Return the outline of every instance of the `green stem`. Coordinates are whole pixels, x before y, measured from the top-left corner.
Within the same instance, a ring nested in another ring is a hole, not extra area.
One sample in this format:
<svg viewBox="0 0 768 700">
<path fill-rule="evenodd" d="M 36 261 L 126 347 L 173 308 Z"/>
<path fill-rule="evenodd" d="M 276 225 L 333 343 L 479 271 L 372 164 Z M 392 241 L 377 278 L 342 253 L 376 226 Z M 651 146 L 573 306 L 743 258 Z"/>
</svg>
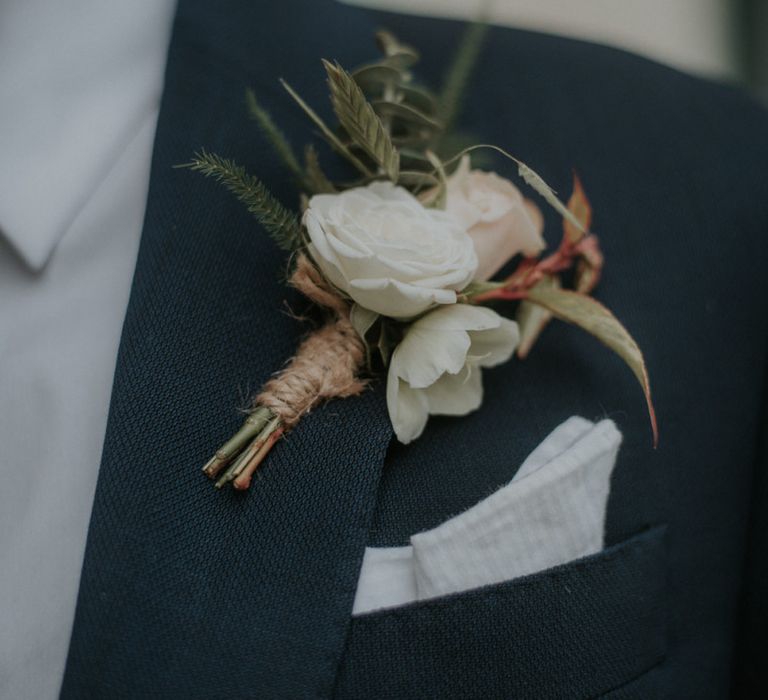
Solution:
<svg viewBox="0 0 768 700">
<path fill-rule="evenodd" d="M 206 464 L 203 468 L 203 472 L 210 478 L 214 478 L 227 464 L 241 452 L 245 445 L 259 434 L 272 416 L 271 410 L 260 406 L 248 417 L 236 434 L 225 443 Z"/>
<path fill-rule="evenodd" d="M 332 147 L 344 157 L 362 173 L 366 176 L 371 176 L 373 173 L 344 145 L 319 116 L 296 92 L 284 79 L 279 80 L 285 89 L 316 125 L 321 131 Z"/>
</svg>

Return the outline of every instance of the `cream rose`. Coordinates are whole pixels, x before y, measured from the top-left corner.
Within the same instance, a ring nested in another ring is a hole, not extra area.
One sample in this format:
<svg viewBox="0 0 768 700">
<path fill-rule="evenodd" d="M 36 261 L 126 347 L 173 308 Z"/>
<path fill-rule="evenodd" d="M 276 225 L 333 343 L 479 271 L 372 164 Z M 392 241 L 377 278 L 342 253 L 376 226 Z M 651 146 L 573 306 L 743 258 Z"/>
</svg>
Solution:
<svg viewBox="0 0 768 700">
<path fill-rule="evenodd" d="M 519 340 L 517 323 L 500 316 L 489 308 L 464 304 L 456 304 L 433 310 L 409 326 L 402 341 L 398 344 L 391 358 L 387 382 L 387 406 L 392 425 L 400 442 L 408 443 L 420 436 L 424 429 L 429 415 L 464 415 L 478 408 L 482 401 L 483 392 L 480 368 L 494 366 L 509 360 Z"/>
<path fill-rule="evenodd" d="M 375 182 L 365 187 L 351 189 L 339 194 L 316 195 L 311 198 L 303 219 L 310 238 L 309 250 L 314 260 L 328 279 L 361 306 L 386 316 L 397 318 L 411 318 L 438 304 L 455 304 L 458 292 L 474 279 L 478 262 L 473 242 L 460 222 L 452 214 L 425 207 L 406 190 L 387 182 Z"/>
<path fill-rule="evenodd" d="M 446 211 L 459 219 L 468 231 L 474 242 L 479 262 L 475 280 L 488 280 L 513 256 L 521 253 L 527 256 L 535 256 L 546 246 L 542 237 L 543 219 L 538 209 L 532 202 L 525 200 L 519 190 L 510 182 L 494 173 L 470 169 L 470 157 L 466 155 L 461 159 L 458 169 L 447 179 Z"/>
</svg>

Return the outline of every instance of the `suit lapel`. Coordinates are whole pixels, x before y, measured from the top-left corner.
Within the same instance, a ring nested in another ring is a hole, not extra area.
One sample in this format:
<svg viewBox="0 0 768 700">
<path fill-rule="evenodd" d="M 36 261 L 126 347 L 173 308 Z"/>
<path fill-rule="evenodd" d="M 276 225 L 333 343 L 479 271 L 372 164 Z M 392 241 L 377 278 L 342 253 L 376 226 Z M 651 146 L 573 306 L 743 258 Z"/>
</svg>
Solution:
<svg viewBox="0 0 768 700">
<path fill-rule="evenodd" d="M 311 136 L 300 116 L 274 86 L 282 74 L 316 104 L 323 92 L 319 56 L 361 62 L 371 41 L 364 13 L 337 8 L 333 3 L 312 3 L 312 16 L 294 1 L 256 8 L 256 3 L 181 2 L 167 65 L 166 86 L 158 127 L 144 232 L 120 348 L 109 419 L 62 696 L 205 697 L 328 695 L 343 645 L 378 480 L 391 431 L 380 391 L 335 403 L 311 415 L 277 448 L 247 494 L 215 493 L 199 471 L 209 453 L 241 420 L 234 409 L 290 355 L 306 326 L 285 313 L 284 257 L 234 200 L 198 175 L 172 168 L 201 147 L 237 157 L 265 179 L 286 204 L 294 205 L 296 195 L 270 152 L 245 117 L 242 96 L 245 85 L 253 84 L 298 146 Z M 324 13 L 322 37 L 311 31 L 317 12 Z M 297 57 L 281 50 L 288 40 L 302 49 Z M 292 295 L 288 303 L 301 310 L 301 300 Z"/>
</svg>

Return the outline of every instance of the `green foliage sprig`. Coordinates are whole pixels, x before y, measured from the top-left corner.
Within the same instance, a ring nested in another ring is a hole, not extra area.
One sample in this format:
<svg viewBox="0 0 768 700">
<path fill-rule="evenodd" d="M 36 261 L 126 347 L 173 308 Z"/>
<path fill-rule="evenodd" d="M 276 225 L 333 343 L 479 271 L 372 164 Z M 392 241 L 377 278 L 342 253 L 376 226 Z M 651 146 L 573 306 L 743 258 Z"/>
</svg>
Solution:
<svg viewBox="0 0 768 700">
<path fill-rule="evenodd" d="M 284 164 L 295 176 L 301 182 L 304 178 L 304 173 L 291 145 L 285 136 L 273 120 L 270 114 L 259 103 L 253 90 L 248 88 L 245 94 L 246 103 L 250 117 L 256 121 L 264 135 L 270 143 L 278 156 Z"/>
<path fill-rule="evenodd" d="M 296 215 L 281 204 L 257 178 L 247 173 L 243 167 L 231 160 L 202 150 L 196 154 L 188 165 L 191 170 L 199 172 L 220 182 L 241 201 L 281 248 L 292 252 L 302 244 L 302 231 Z"/>
</svg>

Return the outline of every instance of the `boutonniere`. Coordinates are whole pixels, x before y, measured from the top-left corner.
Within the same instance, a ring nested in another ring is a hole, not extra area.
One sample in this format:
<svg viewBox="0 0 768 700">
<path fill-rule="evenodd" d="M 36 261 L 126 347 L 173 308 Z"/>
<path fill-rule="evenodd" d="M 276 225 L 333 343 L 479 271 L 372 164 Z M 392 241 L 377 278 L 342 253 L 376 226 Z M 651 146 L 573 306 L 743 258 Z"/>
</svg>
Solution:
<svg viewBox="0 0 768 700">
<path fill-rule="evenodd" d="M 286 81 L 281 84 L 338 156 L 346 160 L 357 179 L 333 181 L 323 173 L 315 147 L 307 144 L 302 161 L 251 90 L 246 94 L 249 111 L 298 184 L 299 211 L 292 210 L 272 196 L 263 182 L 232 161 L 201 150 L 187 166 L 219 181 L 232 192 L 285 252 L 289 283 L 326 312 L 326 324 L 309 332 L 290 360 L 258 391 L 243 427 L 203 467 L 218 488 L 230 483 L 243 490 L 276 442 L 323 400 L 359 395 L 373 378 L 386 379 L 387 410 L 397 439 L 406 444 L 421 436 L 430 415 L 462 416 L 482 406 L 482 369 L 528 355 L 545 327 L 554 317 L 588 331 L 621 356 L 639 380 L 646 397 L 655 443 L 657 432 L 647 371 L 640 348 L 613 314 L 591 296 L 605 265 L 596 236 L 591 232 L 591 207 L 578 177 L 566 205 L 531 167 L 496 145 L 479 144 L 449 151 L 457 139 L 449 132 L 485 27 L 473 24 L 466 33 L 440 95 L 435 95 L 413 79 L 418 53 L 386 31 L 375 36 L 383 57 L 349 72 L 336 62 L 323 61 L 337 125 L 328 125 Z M 511 164 L 518 179 L 563 218 L 562 240 L 556 251 L 544 255 L 543 218 L 538 206 L 505 177 L 473 167 L 472 158 L 482 151 L 494 151 Z M 498 272 L 514 259 L 520 260 L 511 275 L 495 281 Z M 572 288 L 565 288 L 561 274 L 569 269 Z"/>
</svg>

